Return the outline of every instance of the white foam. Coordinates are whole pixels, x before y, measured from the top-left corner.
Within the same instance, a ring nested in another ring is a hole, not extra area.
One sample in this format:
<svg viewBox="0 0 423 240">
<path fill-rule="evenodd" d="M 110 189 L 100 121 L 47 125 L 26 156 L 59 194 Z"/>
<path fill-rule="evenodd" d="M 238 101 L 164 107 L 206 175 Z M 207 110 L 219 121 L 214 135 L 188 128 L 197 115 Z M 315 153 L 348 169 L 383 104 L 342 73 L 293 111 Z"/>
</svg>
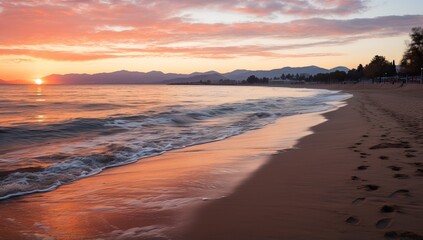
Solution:
<svg viewBox="0 0 423 240">
<path fill-rule="evenodd" d="M 152 238 L 171 239 L 164 233 L 169 230 L 173 228 L 169 227 L 160 225 L 150 225 L 152 226 L 137 227 L 124 230 L 115 230 L 108 235 L 112 239 L 148 239 Z"/>
<path fill-rule="evenodd" d="M 1 180 L 0 200 L 31 193 L 51 191 L 64 184 L 70 183 L 76 180 L 96 174 L 107 168 L 130 164 L 140 159 L 159 155 L 172 150 L 205 143 L 222 140 L 249 131 L 263 127 L 274 122 L 277 118 L 297 114 L 327 110 L 334 107 L 327 102 L 343 100 L 351 96 L 347 94 L 339 94 L 329 91 L 321 91 L 319 95 L 311 97 L 293 98 L 279 98 L 257 99 L 244 102 L 232 103 L 186 111 L 165 111 L 148 117 L 144 116 L 119 119 L 113 119 L 105 123 L 105 126 L 119 127 L 130 130 L 112 135 L 103 136 L 78 143 L 68 147 L 65 151 L 70 157 L 54 162 L 50 166 L 39 172 L 16 172 Z M 163 203 L 169 208 L 178 202 Z M 101 149 L 106 148 L 93 154 L 91 149 Z M 182 203 L 186 200 L 181 199 Z"/>
</svg>

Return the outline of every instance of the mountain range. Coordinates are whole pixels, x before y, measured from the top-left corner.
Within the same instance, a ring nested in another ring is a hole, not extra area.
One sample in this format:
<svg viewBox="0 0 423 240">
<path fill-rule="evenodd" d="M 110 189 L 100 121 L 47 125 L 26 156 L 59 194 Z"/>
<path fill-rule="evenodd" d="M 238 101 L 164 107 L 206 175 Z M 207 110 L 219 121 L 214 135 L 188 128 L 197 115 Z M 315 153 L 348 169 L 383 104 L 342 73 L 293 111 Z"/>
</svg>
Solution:
<svg viewBox="0 0 423 240">
<path fill-rule="evenodd" d="M 221 80 L 231 80 L 242 81 L 253 75 L 260 78 L 266 77 L 268 78 L 279 77 L 283 74 L 292 74 L 290 75 L 300 74 L 315 75 L 321 73 L 327 73 L 337 71 L 343 71 L 347 72 L 349 69 L 345 67 L 341 66 L 331 69 L 327 69 L 315 66 L 308 66 L 306 67 L 287 67 L 269 70 L 237 70 L 226 73 L 219 73 L 215 71 L 203 72 L 196 72 L 189 74 L 163 73 L 159 71 L 143 72 L 126 71 L 126 70 L 119 71 L 108 73 L 86 74 L 54 74 L 46 76 L 42 78 L 46 83 L 63 84 L 164 84 L 190 82 L 208 81 L 215 82 Z M 9 83 L 6 81 L 0 80 L 0 84 Z"/>
<path fill-rule="evenodd" d="M 7 80 L 0 79 L 0 85 L 5 84 L 19 84 L 23 82 L 25 81 L 17 80 L 11 80 L 5 81 Z"/>
<path fill-rule="evenodd" d="M 298 74 L 315 75 L 321 73 L 327 73 L 331 72 L 340 71 L 348 72 L 349 70 L 348 68 L 340 66 L 332 69 L 327 69 L 315 66 L 309 66 L 305 67 L 286 67 L 278 69 L 268 70 L 260 70 L 256 71 L 246 70 L 236 70 L 230 73 L 222 74 L 227 78 L 233 80 L 246 80 L 249 76 L 254 75 L 259 78 L 267 77 L 268 78 L 279 77 L 283 74 L 287 75 L 288 74 L 294 75 Z"/>
</svg>

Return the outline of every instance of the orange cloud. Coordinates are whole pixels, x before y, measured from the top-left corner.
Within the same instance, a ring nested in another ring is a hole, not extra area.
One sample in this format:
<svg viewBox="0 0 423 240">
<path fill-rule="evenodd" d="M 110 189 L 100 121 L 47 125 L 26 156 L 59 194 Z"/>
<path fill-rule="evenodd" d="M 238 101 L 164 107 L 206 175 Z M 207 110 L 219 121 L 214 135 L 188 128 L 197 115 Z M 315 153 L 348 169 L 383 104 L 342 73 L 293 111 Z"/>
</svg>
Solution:
<svg viewBox="0 0 423 240">
<path fill-rule="evenodd" d="M 227 33 L 242 27 L 247 27 L 247 31 L 253 30 L 258 23 L 247 25 L 192 24 L 177 15 L 187 9 L 211 7 L 220 11 L 239 11 L 249 14 L 258 15 L 285 14 L 313 16 L 327 14 L 344 14 L 353 13 L 365 7 L 364 1 L 360 0 L 327 1 L 319 0 L 292 0 L 288 1 L 270 0 L 252 1 L 230 0 L 225 1 L 213 0 L 204 2 L 199 0 L 183 0 L 179 1 L 163 0 L 154 1 L 142 0 L 127 1 L 119 0 L 100 1 L 100 0 L 73 1 L 59 0 L 55 1 L 41 0 L 14 0 L 0 3 L 3 11 L 0 15 L 0 44 L 4 45 L 25 44 L 36 44 L 55 43 L 78 44 L 82 42 L 105 41 L 109 42 L 134 41 L 150 41 L 154 42 L 169 41 L 173 39 L 179 40 L 197 36 L 187 34 L 194 33 L 209 37 L 221 33 Z M 124 31 L 113 31 L 119 28 Z M 280 28 L 280 26 L 272 26 L 272 28 Z"/>
<path fill-rule="evenodd" d="M 30 57 L 37 58 L 60 61 L 84 61 L 101 59 L 110 58 L 115 58 L 120 57 L 116 54 L 100 53 L 93 52 L 87 53 L 79 53 L 63 51 L 38 50 L 19 49 L 0 49 L 0 55 L 28 56 Z"/>
<path fill-rule="evenodd" d="M 368 4 L 365 0 L 246 0 L 212 0 L 208 1 L 196 0 L 131 0 L 15 0 L 13 1 L 0 1 L 0 56 L 11 59 L 39 58 L 57 61 L 87 61 L 103 59 L 157 56 L 176 56 L 204 58 L 233 58 L 245 56 L 255 56 L 272 58 L 297 57 L 338 56 L 343 53 L 320 53 L 315 50 L 292 55 L 288 50 L 332 46 L 354 42 L 363 39 L 391 36 L 408 33 L 411 27 L 422 25 L 423 15 L 386 16 L 370 18 L 360 18 L 346 19 L 345 16 L 365 10 Z M 185 10 L 193 11 L 210 8 L 220 12 L 241 14 L 248 17 L 249 21 L 234 21 L 230 23 L 206 23 L 196 22 L 182 14 Z M 296 20 L 285 22 L 266 21 L 265 16 L 281 16 L 284 15 L 294 16 Z M 88 46 L 102 46 L 104 50 L 90 50 Z M 344 16 L 340 19 L 326 18 L 321 16 Z M 73 50 L 75 46 L 85 46 L 86 50 Z M 57 50 L 54 45 L 66 46 Z M 308 39 L 307 44 L 300 41 Z M 198 43 L 195 48 L 192 42 Z"/>
</svg>

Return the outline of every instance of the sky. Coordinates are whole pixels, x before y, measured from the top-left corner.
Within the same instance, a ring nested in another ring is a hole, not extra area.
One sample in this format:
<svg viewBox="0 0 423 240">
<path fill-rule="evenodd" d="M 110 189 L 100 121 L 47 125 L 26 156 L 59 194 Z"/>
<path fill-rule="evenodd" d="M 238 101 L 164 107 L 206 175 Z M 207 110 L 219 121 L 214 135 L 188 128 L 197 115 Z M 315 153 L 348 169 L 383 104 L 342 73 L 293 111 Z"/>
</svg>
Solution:
<svg viewBox="0 0 423 240">
<path fill-rule="evenodd" d="M 205 72 L 213 69 L 223 73 L 238 69 L 264 70 L 290 66 L 294 67 L 313 65 L 330 68 L 342 65 L 351 68 L 368 63 L 374 55 L 383 55 L 389 60 L 400 61 L 412 27 L 423 26 L 423 1 L 417 0 L 213 0 L 0 0 L 0 79 L 29 81 L 51 74 L 112 72 L 120 70 L 141 71 L 146 72 L 154 70 L 177 73 Z"/>
</svg>

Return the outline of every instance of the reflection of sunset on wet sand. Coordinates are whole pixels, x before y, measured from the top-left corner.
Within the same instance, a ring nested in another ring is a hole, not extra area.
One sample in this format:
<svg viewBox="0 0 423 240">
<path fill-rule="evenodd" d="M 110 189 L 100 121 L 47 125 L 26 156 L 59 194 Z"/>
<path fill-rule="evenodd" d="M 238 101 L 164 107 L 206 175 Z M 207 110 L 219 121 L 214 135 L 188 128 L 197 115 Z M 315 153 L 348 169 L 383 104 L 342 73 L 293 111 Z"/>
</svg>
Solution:
<svg viewBox="0 0 423 240">
<path fill-rule="evenodd" d="M 423 25 L 423 0 L 388 1 L 384 0 L 205 0 L 0 0 L 0 240 L 140 240 L 262 240 L 266 239 L 319 240 L 360 239 L 423 240 Z"/>
<path fill-rule="evenodd" d="M 178 226 L 185 224 L 192 210 L 208 202 L 226 196 L 249 173 L 264 163 L 267 155 L 282 147 L 290 147 L 294 145 L 297 138 L 308 134 L 307 125 L 322 122 L 323 118 L 316 114 L 288 118 L 280 121 L 271 127 L 235 137 L 224 142 L 218 142 L 195 146 L 176 151 L 126 166 L 107 170 L 102 174 L 63 186 L 54 192 L 38 194 L 20 199 L 7 200 L 5 205 L 0 207 L 3 218 L 0 222 L 0 230 L 11 226 L 8 217 L 20 222 L 20 226 L 11 224 L 20 231 L 25 229 L 29 236 L 37 233 L 62 239 L 70 235 L 74 238 L 117 237 L 133 231 L 135 235 L 146 237 L 164 236 L 177 230 Z M 154 231 L 145 231 L 153 225 Z M 12 238 L 20 235 L 10 234 Z M 238 146 L 235 151 L 232 146 Z M 14 209 L 20 209 L 17 213 Z"/>
</svg>

